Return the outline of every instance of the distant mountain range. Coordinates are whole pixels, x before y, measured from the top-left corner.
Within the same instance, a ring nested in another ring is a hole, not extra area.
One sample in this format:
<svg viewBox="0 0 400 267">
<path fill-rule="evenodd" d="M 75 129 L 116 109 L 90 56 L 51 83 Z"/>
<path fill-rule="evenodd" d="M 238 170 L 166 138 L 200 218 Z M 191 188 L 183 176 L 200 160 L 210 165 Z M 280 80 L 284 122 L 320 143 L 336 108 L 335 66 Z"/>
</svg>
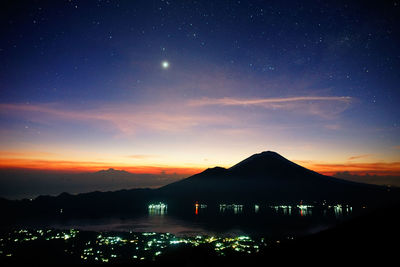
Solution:
<svg viewBox="0 0 400 267">
<path fill-rule="evenodd" d="M 180 206 L 191 205 L 196 201 L 208 203 L 253 203 L 257 202 L 278 203 L 297 203 L 302 200 L 307 202 L 324 200 L 337 202 L 358 203 L 371 203 L 390 200 L 391 198 L 400 196 L 397 188 L 389 190 L 387 187 L 357 183 L 322 175 L 298 165 L 288 160 L 275 152 L 267 151 L 252 156 L 227 169 L 219 167 L 211 168 L 185 179 L 167 185 L 157 189 L 135 189 L 110 192 L 96 192 L 73 195 L 64 193 L 56 197 L 41 196 L 33 200 L 13 201 L 4 200 L 0 201 L 0 209 L 11 214 L 37 215 L 68 214 L 76 216 L 84 215 L 105 216 L 111 214 L 145 212 L 149 202 L 164 201 L 172 204 L 175 208 Z M 126 176 L 127 172 L 110 169 L 95 173 L 96 176 L 106 175 Z"/>
<path fill-rule="evenodd" d="M 185 178 L 183 175 L 177 174 L 162 173 L 158 174 L 132 173 L 122 170 L 111 169 L 94 172 L 87 172 L 77 173 L 49 170 L 15 169 L 0 169 L 0 196 L 9 199 L 35 198 L 41 195 L 58 195 L 63 192 L 67 192 L 75 194 L 96 191 L 115 191 L 123 189 L 140 188 L 156 188 L 176 181 Z"/>
</svg>

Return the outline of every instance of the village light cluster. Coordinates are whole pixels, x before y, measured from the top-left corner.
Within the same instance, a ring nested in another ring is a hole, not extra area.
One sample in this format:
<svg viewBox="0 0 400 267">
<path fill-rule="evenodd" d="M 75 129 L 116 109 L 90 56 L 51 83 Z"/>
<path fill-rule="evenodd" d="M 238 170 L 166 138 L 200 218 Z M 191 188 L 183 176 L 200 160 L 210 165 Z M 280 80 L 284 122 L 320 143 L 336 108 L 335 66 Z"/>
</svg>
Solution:
<svg viewBox="0 0 400 267">
<path fill-rule="evenodd" d="M 228 237 L 220 236 L 205 236 L 199 235 L 195 236 L 179 237 L 169 233 L 163 233 L 147 232 L 143 233 L 129 232 L 123 232 L 119 233 L 111 232 L 100 233 L 90 232 L 83 232 L 73 229 L 67 231 L 50 229 L 44 230 L 33 230 L 23 229 L 10 232 L 0 238 L 0 257 L 11 257 L 15 256 L 13 250 L 24 243 L 29 242 L 39 242 L 46 241 L 53 242 L 57 240 L 64 242 L 64 252 L 73 256 L 79 257 L 82 262 L 97 262 L 101 263 L 116 262 L 128 259 L 131 261 L 155 260 L 169 249 L 181 245 L 195 247 L 203 245 L 209 246 L 215 251 L 217 255 L 224 256 L 226 252 L 251 254 L 259 252 L 260 248 L 264 247 L 268 244 L 262 239 L 255 240 L 247 236 Z"/>
<path fill-rule="evenodd" d="M 256 241 L 247 236 L 230 237 L 202 236 L 198 235 L 193 237 L 178 237 L 169 233 L 158 233 L 150 232 L 148 233 L 130 233 L 124 238 L 120 237 L 107 235 L 108 236 L 98 235 L 94 243 L 87 243 L 87 246 L 80 257 L 85 261 L 91 261 L 108 262 L 121 257 L 128 257 L 134 260 L 154 260 L 159 256 L 163 254 L 167 249 L 180 244 L 196 247 L 202 245 L 207 244 L 212 246 L 217 254 L 223 256 L 227 250 L 249 254 L 259 252 L 260 248 L 267 245 L 264 240 Z M 124 253 L 128 247 L 131 255 Z"/>
</svg>

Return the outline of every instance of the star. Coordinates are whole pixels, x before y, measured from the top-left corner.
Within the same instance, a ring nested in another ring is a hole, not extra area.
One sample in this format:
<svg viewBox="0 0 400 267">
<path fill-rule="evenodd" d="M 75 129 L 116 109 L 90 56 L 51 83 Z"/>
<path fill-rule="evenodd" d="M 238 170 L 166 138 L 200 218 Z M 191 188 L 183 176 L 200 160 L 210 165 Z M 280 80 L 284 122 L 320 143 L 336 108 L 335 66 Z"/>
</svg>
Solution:
<svg viewBox="0 0 400 267">
<path fill-rule="evenodd" d="M 169 62 L 167 61 L 163 61 L 162 64 L 161 63 L 163 69 L 165 69 L 169 68 Z"/>
</svg>

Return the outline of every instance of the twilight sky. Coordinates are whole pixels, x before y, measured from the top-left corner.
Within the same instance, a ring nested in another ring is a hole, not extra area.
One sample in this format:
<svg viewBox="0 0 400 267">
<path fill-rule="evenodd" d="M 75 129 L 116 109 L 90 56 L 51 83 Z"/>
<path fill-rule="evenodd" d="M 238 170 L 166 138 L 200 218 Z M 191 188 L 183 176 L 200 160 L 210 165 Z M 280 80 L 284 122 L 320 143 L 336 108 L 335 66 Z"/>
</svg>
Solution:
<svg viewBox="0 0 400 267">
<path fill-rule="evenodd" d="M 255 153 L 271 149 L 299 164 L 325 174 L 343 173 L 400 176 L 400 1 L 311 1 L 111 1 L 6 1 L 2 1 L 0 11 L 0 169 L 26 168 L 67 171 L 94 171 L 111 167 L 136 173 L 188 175 L 216 165 L 228 167 Z"/>
</svg>

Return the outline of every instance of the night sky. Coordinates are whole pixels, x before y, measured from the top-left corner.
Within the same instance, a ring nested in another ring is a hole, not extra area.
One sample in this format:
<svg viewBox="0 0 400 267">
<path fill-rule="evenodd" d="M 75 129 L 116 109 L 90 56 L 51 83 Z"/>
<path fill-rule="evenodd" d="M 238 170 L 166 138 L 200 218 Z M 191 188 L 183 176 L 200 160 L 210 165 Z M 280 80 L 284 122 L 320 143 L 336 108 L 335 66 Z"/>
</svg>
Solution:
<svg viewBox="0 0 400 267">
<path fill-rule="evenodd" d="M 146 1 L 2 1 L 0 11 L 0 167 L 84 171 L 102 170 L 111 167 L 138 173 L 175 173 L 185 175 L 213 166 L 229 167 L 252 154 L 267 150 L 275 151 L 297 163 L 325 174 L 348 171 L 352 174 L 400 175 L 400 1 Z"/>
</svg>

